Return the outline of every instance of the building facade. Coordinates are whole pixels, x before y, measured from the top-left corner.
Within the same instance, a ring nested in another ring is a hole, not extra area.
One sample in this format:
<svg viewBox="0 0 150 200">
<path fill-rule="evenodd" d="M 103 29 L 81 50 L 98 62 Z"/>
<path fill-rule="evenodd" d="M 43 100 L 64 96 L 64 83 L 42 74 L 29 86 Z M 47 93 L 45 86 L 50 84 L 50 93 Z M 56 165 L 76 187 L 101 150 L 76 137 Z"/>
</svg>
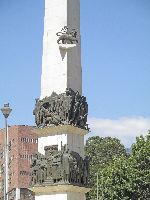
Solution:
<svg viewBox="0 0 150 200">
<path fill-rule="evenodd" d="M 9 191 L 15 190 L 16 191 L 12 193 L 15 193 L 16 197 L 15 199 L 20 199 L 20 195 L 21 193 L 20 189 L 23 188 L 28 188 L 31 178 L 31 168 L 30 168 L 33 155 L 37 152 L 38 148 L 38 141 L 37 137 L 33 131 L 32 132 L 32 127 L 28 126 L 12 126 L 10 127 L 9 128 L 9 177 Z M 1 129 L 0 132 L 0 195 L 2 198 L 3 194 L 3 187 L 4 167 L 4 139 L 5 129 Z"/>
</svg>

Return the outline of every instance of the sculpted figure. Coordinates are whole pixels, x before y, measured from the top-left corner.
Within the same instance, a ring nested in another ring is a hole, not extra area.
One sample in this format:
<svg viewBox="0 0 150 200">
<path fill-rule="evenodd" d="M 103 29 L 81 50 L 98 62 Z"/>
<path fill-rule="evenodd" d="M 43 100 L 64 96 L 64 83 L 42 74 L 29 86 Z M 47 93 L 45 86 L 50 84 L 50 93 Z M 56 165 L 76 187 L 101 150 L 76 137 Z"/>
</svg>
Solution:
<svg viewBox="0 0 150 200">
<path fill-rule="evenodd" d="M 31 168 L 32 170 L 32 175 L 31 184 L 33 187 L 36 183 L 37 185 L 38 179 L 38 168 L 37 164 L 38 154 L 35 154 L 32 160 Z"/>
<path fill-rule="evenodd" d="M 77 166 L 77 161 L 74 157 L 73 161 L 73 165 L 72 176 L 72 181 L 70 182 L 74 183 L 77 183 L 77 172 L 78 164 Z"/>
<path fill-rule="evenodd" d="M 32 169 L 33 171 L 32 172 L 31 185 L 32 186 L 36 185 L 37 181 L 37 170 L 36 169 Z"/>
<path fill-rule="evenodd" d="M 81 99 L 81 103 L 79 109 L 79 114 L 78 125 L 82 127 L 85 127 L 86 126 L 88 113 L 86 102 L 84 99 L 86 97 L 82 97 Z"/>
<path fill-rule="evenodd" d="M 55 183 L 62 181 L 63 178 L 62 169 L 61 161 L 62 153 L 60 150 L 58 153 L 54 155 L 54 157 L 52 165 L 52 176 Z"/>
<path fill-rule="evenodd" d="M 40 172 L 41 176 L 40 183 L 42 183 L 46 180 L 47 174 L 47 163 L 45 158 L 43 157 L 41 157 L 41 163 L 40 170 L 41 174 Z"/>
<path fill-rule="evenodd" d="M 72 31 L 69 31 L 69 28 L 67 26 L 63 26 L 65 27 L 61 30 L 62 31 L 55 34 L 60 37 L 59 38 L 57 41 L 57 42 L 59 45 L 61 41 L 62 43 L 63 44 L 73 44 L 74 42 L 78 43 L 77 36 L 77 31 L 74 30 L 76 29 L 72 29 Z"/>
<path fill-rule="evenodd" d="M 87 156 L 86 156 L 84 160 L 84 164 L 83 173 L 83 184 L 86 185 L 88 184 L 89 176 L 89 160 Z"/>
<path fill-rule="evenodd" d="M 43 155 L 39 153 L 38 153 L 36 154 L 35 154 L 32 160 L 32 162 L 31 166 L 32 172 L 31 185 L 33 186 L 37 184 L 42 183 L 43 178 L 42 180 L 41 162 L 41 158 L 43 158 Z"/>
<path fill-rule="evenodd" d="M 68 182 L 69 181 L 70 167 L 70 161 L 71 157 L 69 153 L 69 150 L 68 149 L 64 151 L 62 155 L 62 162 L 63 174 L 64 182 Z"/>
<path fill-rule="evenodd" d="M 79 109 L 80 101 L 80 97 L 79 92 L 76 92 L 74 99 L 73 108 L 72 113 L 72 117 L 70 121 L 72 122 L 70 123 L 74 123 L 72 124 L 77 125 L 78 119 Z"/>
<path fill-rule="evenodd" d="M 53 154 L 53 150 L 50 148 L 44 151 L 46 151 L 45 155 L 46 153 L 47 165 L 47 177 L 48 179 L 52 179 L 52 168 L 53 156 L 54 158 Z"/>
<path fill-rule="evenodd" d="M 39 159 L 37 161 L 37 166 L 36 164 L 37 170 L 37 182 L 38 184 L 42 184 L 42 176 L 41 163 L 41 159 L 39 156 Z"/>
<path fill-rule="evenodd" d="M 40 122 L 39 112 L 41 104 L 41 102 L 37 97 L 36 102 L 35 109 L 33 111 L 33 115 L 35 115 L 35 121 L 38 127 L 40 125 L 41 121 Z"/>
<path fill-rule="evenodd" d="M 79 92 L 74 92 L 71 88 L 67 89 L 66 88 L 66 92 L 58 95 L 54 92 L 50 97 L 46 97 L 42 100 L 37 99 L 36 102 L 36 106 L 33 112 L 35 116 L 35 121 L 38 127 L 40 127 L 53 126 L 53 125 L 57 126 L 61 124 L 67 124 L 75 126 L 86 129 L 88 129 L 87 122 L 88 109 L 88 105 L 86 101 L 86 98 L 80 95 Z"/>
</svg>

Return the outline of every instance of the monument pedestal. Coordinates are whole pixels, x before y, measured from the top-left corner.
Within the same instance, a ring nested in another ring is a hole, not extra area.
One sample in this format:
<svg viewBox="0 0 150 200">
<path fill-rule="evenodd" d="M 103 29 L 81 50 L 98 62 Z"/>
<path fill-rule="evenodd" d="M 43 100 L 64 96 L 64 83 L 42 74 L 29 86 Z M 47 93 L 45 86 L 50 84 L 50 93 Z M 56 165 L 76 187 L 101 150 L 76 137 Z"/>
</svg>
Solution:
<svg viewBox="0 0 150 200">
<path fill-rule="evenodd" d="M 38 137 L 39 153 L 36 154 L 32 164 L 32 186 L 30 190 L 35 193 L 35 200 L 85 200 L 85 194 L 90 191 L 88 179 L 89 168 L 88 161 L 87 157 L 84 157 L 84 136 L 88 131 L 80 128 L 69 125 L 60 125 L 58 126 L 52 126 L 40 128 L 34 128 L 33 131 L 37 133 Z"/>
<path fill-rule="evenodd" d="M 64 146 L 68 146 L 67 147 L 70 151 L 74 151 L 78 153 L 81 157 L 84 157 L 84 137 L 88 132 L 87 130 L 76 127 L 69 125 L 61 125 L 57 126 L 52 126 L 41 128 L 34 128 L 33 130 L 38 136 L 38 152 L 42 153 L 40 154 L 45 154 L 44 146 L 54 145 L 58 145 L 58 150 L 62 150 L 63 145 Z"/>
<path fill-rule="evenodd" d="M 76 186 L 70 185 L 52 185 L 54 186 L 36 187 L 31 188 L 29 189 L 35 193 L 35 200 L 82 200 L 80 199 L 84 200 L 86 199 L 85 196 L 86 193 L 89 192 L 90 189 L 88 188 Z"/>
</svg>

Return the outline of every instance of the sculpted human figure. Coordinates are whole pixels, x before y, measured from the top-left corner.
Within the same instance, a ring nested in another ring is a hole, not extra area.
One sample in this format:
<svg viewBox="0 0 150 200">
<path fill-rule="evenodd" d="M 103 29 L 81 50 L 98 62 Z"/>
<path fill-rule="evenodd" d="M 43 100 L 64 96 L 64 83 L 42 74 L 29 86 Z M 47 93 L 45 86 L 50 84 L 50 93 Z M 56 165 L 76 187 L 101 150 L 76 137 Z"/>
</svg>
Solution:
<svg viewBox="0 0 150 200">
<path fill-rule="evenodd" d="M 87 118 L 88 113 L 87 113 L 85 109 L 85 105 L 82 104 L 80 107 L 79 112 L 79 117 L 78 121 L 79 119 L 78 124 L 79 126 L 84 127 L 86 126 Z"/>
<path fill-rule="evenodd" d="M 42 106 L 40 111 L 41 111 L 40 115 L 41 113 L 41 122 L 42 126 L 43 126 L 47 125 L 48 121 L 47 120 L 48 115 L 49 115 L 48 109 L 47 109 L 43 106 Z"/>
<path fill-rule="evenodd" d="M 37 182 L 37 170 L 36 169 L 32 169 L 32 173 L 31 184 L 33 187 Z"/>
<path fill-rule="evenodd" d="M 40 184 L 42 184 L 42 179 L 43 181 L 42 177 L 43 173 L 41 167 L 42 162 L 40 156 L 39 159 L 37 161 L 37 167 L 38 171 L 37 169 L 37 175 L 38 181 L 36 181 Z"/>
<path fill-rule="evenodd" d="M 83 181 L 84 185 L 87 185 L 88 184 L 89 176 L 89 160 L 87 156 L 86 156 L 83 162 L 84 163 L 83 174 Z"/>
<path fill-rule="evenodd" d="M 68 148 L 67 150 L 64 151 L 62 155 L 62 162 L 63 174 L 64 182 L 68 182 L 69 181 L 70 167 L 70 157 L 71 159 Z"/>
<path fill-rule="evenodd" d="M 79 169 L 78 182 L 80 184 L 82 184 L 83 180 L 83 169 L 84 163 L 83 165 L 83 160 L 80 156 L 80 160 L 78 165 Z"/>
<path fill-rule="evenodd" d="M 44 119 L 44 114 L 42 108 L 40 108 L 39 113 L 39 121 L 40 123 L 38 124 L 43 125 Z"/>
<path fill-rule="evenodd" d="M 63 152 L 59 151 L 54 155 L 54 157 L 52 165 L 52 176 L 54 180 L 55 183 L 62 181 L 63 177 L 62 170 L 62 162 L 61 164 L 62 153 Z"/>
<path fill-rule="evenodd" d="M 72 124 L 77 125 L 78 119 L 79 109 L 80 101 L 80 97 L 79 92 L 76 92 L 74 99 L 74 104 L 72 112 L 72 117 L 70 121 L 72 122 L 70 123 L 74 123 Z"/>
<path fill-rule="evenodd" d="M 48 149 L 46 154 L 47 164 L 47 177 L 48 179 L 52 179 L 52 164 L 54 156 L 53 155 L 53 150 L 52 149 Z"/>
<path fill-rule="evenodd" d="M 33 111 L 33 115 L 35 115 L 35 122 L 37 125 L 38 126 L 39 126 L 41 122 L 40 119 L 39 113 L 41 104 L 41 100 L 40 102 L 39 98 L 36 99 L 35 109 Z"/>
<path fill-rule="evenodd" d="M 38 153 L 36 154 L 35 154 L 32 160 L 32 162 L 31 166 L 32 172 L 31 185 L 33 185 L 33 186 L 37 184 L 41 184 L 43 181 L 43 173 L 42 162 L 44 158 L 44 156 L 42 154 Z"/>
<path fill-rule="evenodd" d="M 45 158 L 43 157 L 41 157 L 41 165 L 40 170 L 41 168 L 40 172 L 41 170 L 41 183 L 42 183 L 46 180 L 47 174 L 47 163 Z"/>
<path fill-rule="evenodd" d="M 77 167 L 77 161 L 75 157 L 73 159 L 72 169 L 71 167 L 70 172 L 70 178 L 72 183 L 76 183 L 77 181 L 77 177 L 76 179 L 77 175 L 76 177 Z"/>
<path fill-rule="evenodd" d="M 35 154 L 33 157 L 31 166 L 32 172 L 31 185 L 34 185 L 38 183 L 38 168 L 39 170 L 38 165 L 37 163 L 39 162 L 37 162 L 38 158 L 38 154 Z"/>
</svg>

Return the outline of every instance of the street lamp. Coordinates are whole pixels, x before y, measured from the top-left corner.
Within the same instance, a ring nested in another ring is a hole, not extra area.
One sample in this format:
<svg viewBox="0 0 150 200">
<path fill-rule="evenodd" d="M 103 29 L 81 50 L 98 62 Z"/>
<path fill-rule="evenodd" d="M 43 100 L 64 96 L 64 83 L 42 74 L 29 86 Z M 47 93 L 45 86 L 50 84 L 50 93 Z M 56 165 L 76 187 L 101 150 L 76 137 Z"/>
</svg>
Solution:
<svg viewBox="0 0 150 200">
<path fill-rule="evenodd" d="M 7 159 L 9 159 L 8 150 L 8 128 L 7 119 L 9 116 L 12 110 L 9 106 L 9 103 L 5 104 L 4 103 L 4 107 L 1 110 L 2 114 L 4 115 L 5 121 L 5 134 L 4 149 L 4 200 L 8 200 L 8 164 L 9 160 Z"/>
</svg>

